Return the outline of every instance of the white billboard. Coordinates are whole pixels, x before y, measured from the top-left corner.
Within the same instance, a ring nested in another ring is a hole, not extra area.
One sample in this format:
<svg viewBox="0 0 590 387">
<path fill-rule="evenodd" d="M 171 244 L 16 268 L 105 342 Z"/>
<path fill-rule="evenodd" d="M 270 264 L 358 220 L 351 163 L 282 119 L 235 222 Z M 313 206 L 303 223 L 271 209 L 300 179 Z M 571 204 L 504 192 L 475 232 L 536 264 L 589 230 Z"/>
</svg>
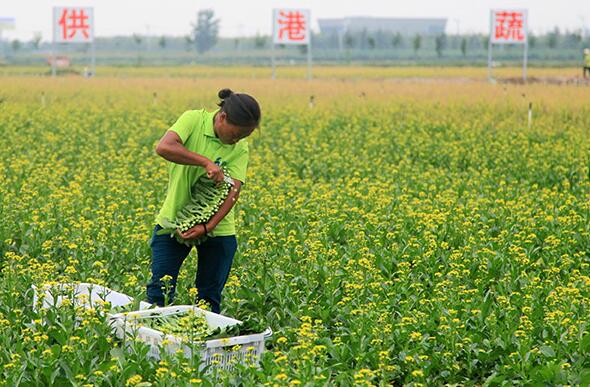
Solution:
<svg viewBox="0 0 590 387">
<path fill-rule="evenodd" d="M 311 21 L 310 14 L 310 10 L 306 9 L 273 9 L 273 44 L 289 44 L 296 45 L 300 44 L 305 45 L 309 44 L 310 38 L 310 25 Z"/>
<path fill-rule="evenodd" d="M 527 10 L 515 10 L 497 9 L 491 11 L 490 39 L 493 44 L 526 44 L 527 40 L 528 27 L 527 25 L 528 21 Z"/>
<path fill-rule="evenodd" d="M 53 41 L 56 43 L 92 43 L 94 40 L 94 28 L 93 7 L 53 7 Z"/>
</svg>

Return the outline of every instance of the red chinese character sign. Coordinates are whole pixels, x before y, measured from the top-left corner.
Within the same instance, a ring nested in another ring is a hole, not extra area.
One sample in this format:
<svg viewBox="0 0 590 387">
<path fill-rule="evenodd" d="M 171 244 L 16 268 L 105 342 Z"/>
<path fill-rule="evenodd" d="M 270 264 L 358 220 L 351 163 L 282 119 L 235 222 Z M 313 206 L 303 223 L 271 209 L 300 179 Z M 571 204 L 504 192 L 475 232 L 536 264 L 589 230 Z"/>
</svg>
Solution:
<svg viewBox="0 0 590 387">
<path fill-rule="evenodd" d="M 55 7 L 53 19 L 54 42 L 59 43 L 90 43 L 94 41 L 93 9 L 89 7 Z"/>
<path fill-rule="evenodd" d="M 276 44 L 308 44 L 310 39 L 310 11 L 303 9 L 273 9 L 273 42 Z"/>
<path fill-rule="evenodd" d="M 94 19 L 92 7 L 70 7 L 53 7 L 53 32 L 52 67 L 52 74 L 56 76 L 56 57 L 59 44 L 69 43 L 84 44 L 89 44 L 91 48 L 91 65 L 92 69 L 90 74 L 95 74 L 95 58 L 94 35 Z"/>
<path fill-rule="evenodd" d="M 508 44 L 522 44 L 526 43 L 527 37 L 527 10 L 492 10 L 491 37 L 492 43 L 499 44 L 505 43 Z"/>
<path fill-rule="evenodd" d="M 275 44 L 280 45 L 303 45 L 307 55 L 308 79 L 312 79 L 311 31 L 310 27 L 311 21 L 310 9 L 273 9 L 272 18 L 273 27 L 272 31 L 273 35 L 271 47 L 271 53 L 272 77 L 274 80 L 276 76 L 275 49 Z"/>
<path fill-rule="evenodd" d="M 488 78 L 492 82 L 492 70 L 494 66 L 493 57 L 493 44 L 508 44 L 523 45 L 524 49 L 523 66 L 523 80 L 526 80 L 526 71 L 528 56 L 528 44 L 527 40 L 528 32 L 528 14 L 527 10 L 509 9 L 499 9 L 495 10 L 491 10 L 490 17 L 490 36 L 488 48 Z"/>
</svg>

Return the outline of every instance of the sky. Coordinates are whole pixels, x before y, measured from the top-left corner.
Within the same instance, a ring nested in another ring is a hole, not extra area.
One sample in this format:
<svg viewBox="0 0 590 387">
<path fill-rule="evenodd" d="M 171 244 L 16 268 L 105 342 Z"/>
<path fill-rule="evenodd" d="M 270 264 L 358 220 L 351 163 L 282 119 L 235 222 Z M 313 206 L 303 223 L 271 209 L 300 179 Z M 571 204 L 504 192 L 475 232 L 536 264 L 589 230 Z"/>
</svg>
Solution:
<svg viewBox="0 0 590 387">
<path fill-rule="evenodd" d="M 312 29 L 318 31 L 317 18 L 333 18 L 354 16 L 409 17 L 442 17 L 448 19 L 447 33 L 459 33 L 487 32 L 489 27 L 489 9 L 511 7 L 529 10 L 529 28 L 536 33 L 543 33 L 557 26 L 563 30 L 581 29 L 583 25 L 590 29 L 590 0 L 411 0 L 364 0 L 360 1 L 344 0 L 251 0 L 247 1 L 239 0 L 0 0 L 0 17 L 12 17 L 16 19 L 16 29 L 1 32 L 5 39 L 29 40 L 37 33 L 41 33 L 44 42 L 51 40 L 51 24 L 52 6 L 93 6 L 95 18 L 95 36 L 100 37 L 137 34 L 158 36 L 183 36 L 189 32 L 199 10 L 208 8 L 213 9 L 220 22 L 220 36 L 230 37 L 271 33 L 271 9 L 276 8 L 306 8 L 311 10 Z"/>
</svg>

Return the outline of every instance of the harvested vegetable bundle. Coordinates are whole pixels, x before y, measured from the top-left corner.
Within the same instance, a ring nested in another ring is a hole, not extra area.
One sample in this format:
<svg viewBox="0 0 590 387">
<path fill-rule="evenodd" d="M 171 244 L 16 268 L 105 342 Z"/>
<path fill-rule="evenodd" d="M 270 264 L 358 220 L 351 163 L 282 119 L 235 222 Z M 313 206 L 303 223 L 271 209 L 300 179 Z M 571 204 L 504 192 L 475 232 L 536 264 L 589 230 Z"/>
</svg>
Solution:
<svg viewBox="0 0 590 387">
<path fill-rule="evenodd" d="M 163 315 L 156 315 L 152 317 L 146 318 L 141 321 L 136 321 L 137 324 L 141 324 L 166 334 L 177 336 L 183 339 L 189 339 L 194 342 L 201 342 L 207 340 L 219 339 L 259 333 L 264 329 L 261 323 L 253 320 L 246 320 L 240 323 L 223 327 L 212 328 L 208 324 L 205 316 L 201 313 L 189 309 L 186 313 Z"/>
<path fill-rule="evenodd" d="M 177 314 L 173 315 L 159 316 L 155 318 L 146 319 L 150 328 L 155 329 L 163 333 L 177 336 L 185 338 L 191 338 L 195 341 L 200 341 L 205 337 L 209 335 L 211 330 L 204 315 L 191 310 L 188 311 L 188 312 L 182 315 Z"/>
<path fill-rule="evenodd" d="M 214 329 L 209 332 L 205 339 L 210 340 L 217 339 L 226 338 L 244 335 L 256 334 L 262 332 L 265 328 L 261 322 L 250 319 L 246 319 L 240 323 L 233 325 L 227 326 L 222 328 L 218 327 Z"/>
<path fill-rule="evenodd" d="M 163 229 L 158 231 L 156 235 L 162 235 L 169 234 L 176 237 L 177 241 L 188 246 L 198 245 L 208 238 L 206 235 L 194 240 L 184 240 L 176 231 L 177 229 L 184 232 L 198 224 L 206 223 L 218 210 L 228 196 L 232 181 L 229 177 L 227 169 L 223 167 L 223 172 L 226 177 L 223 182 L 217 183 L 204 175 L 200 177 L 191 189 L 191 198 L 188 202 L 177 214 L 175 220 L 163 219 Z"/>
</svg>

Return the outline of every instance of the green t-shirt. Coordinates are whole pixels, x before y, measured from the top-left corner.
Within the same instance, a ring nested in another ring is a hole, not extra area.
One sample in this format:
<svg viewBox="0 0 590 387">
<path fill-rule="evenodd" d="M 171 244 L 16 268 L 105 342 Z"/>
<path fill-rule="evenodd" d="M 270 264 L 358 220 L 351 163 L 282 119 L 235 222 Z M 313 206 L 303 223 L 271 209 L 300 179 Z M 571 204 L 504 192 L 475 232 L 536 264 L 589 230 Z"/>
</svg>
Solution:
<svg viewBox="0 0 590 387">
<path fill-rule="evenodd" d="M 225 162 L 231 177 L 244 183 L 246 175 L 248 160 L 248 145 L 246 139 L 242 139 L 235 144 L 224 144 L 216 137 L 213 127 L 213 117 L 218 110 L 211 112 L 203 110 L 190 110 L 182 114 L 169 130 L 176 132 L 187 149 L 208 158 L 214 162 Z M 171 161 L 169 169 L 169 178 L 166 199 L 155 221 L 162 226 L 161 222 L 164 218 L 173 219 L 177 213 L 190 200 L 191 188 L 200 176 L 205 174 L 205 169 L 197 166 L 176 164 Z M 207 235 L 211 236 L 220 236 L 235 235 L 235 224 L 234 207 L 218 224 L 217 227 Z"/>
<path fill-rule="evenodd" d="M 586 67 L 590 67 L 590 54 L 586 54 L 585 57 L 585 65 Z"/>
</svg>

